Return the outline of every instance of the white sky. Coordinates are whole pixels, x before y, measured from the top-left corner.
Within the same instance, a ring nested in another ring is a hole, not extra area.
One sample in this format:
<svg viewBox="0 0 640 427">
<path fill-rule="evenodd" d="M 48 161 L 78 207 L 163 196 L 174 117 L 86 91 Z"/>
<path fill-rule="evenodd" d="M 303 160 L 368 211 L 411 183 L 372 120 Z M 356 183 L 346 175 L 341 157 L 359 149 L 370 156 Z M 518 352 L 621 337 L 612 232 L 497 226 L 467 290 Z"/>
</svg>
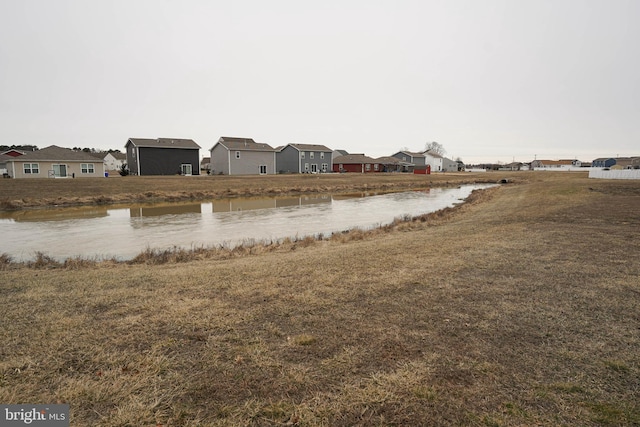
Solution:
<svg viewBox="0 0 640 427">
<path fill-rule="evenodd" d="M 155 138 L 160 137 L 192 138 L 201 146 L 204 157 L 220 136 L 248 137 L 275 147 L 293 142 L 321 144 L 375 157 L 390 155 L 405 147 L 418 152 L 429 140 L 441 143 L 451 158 L 460 157 L 467 163 L 543 159 L 577 158 L 588 162 L 596 157 L 640 155 L 640 0 L 428 0 L 414 1 L 334 0 L 312 1 L 290 0 L 252 1 L 174 0 L 0 0 L 0 144 L 60 145 L 122 150 L 129 137 Z"/>
</svg>

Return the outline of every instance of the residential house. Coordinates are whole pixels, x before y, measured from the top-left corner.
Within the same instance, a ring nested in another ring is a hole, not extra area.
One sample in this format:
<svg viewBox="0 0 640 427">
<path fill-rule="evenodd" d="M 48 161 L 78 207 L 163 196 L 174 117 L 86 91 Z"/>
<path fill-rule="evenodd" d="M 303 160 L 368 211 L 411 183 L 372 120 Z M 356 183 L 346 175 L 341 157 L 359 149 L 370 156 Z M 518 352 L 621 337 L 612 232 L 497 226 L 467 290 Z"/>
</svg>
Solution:
<svg viewBox="0 0 640 427">
<path fill-rule="evenodd" d="M 375 159 L 381 166 L 383 172 L 413 172 L 415 165 L 412 163 L 400 160 L 399 158 L 391 156 L 386 156 Z"/>
<path fill-rule="evenodd" d="M 90 153 L 94 156 L 102 160 L 104 164 L 107 171 L 117 171 L 121 169 L 122 165 L 126 163 L 126 154 L 118 151 L 116 152 L 108 152 Z"/>
<path fill-rule="evenodd" d="M 418 168 L 426 166 L 425 157 L 423 153 L 412 152 L 408 151 L 400 151 L 390 156 L 397 158 L 403 162 L 409 163 L 414 165 L 414 167 Z"/>
<path fill-rule="evenodd" d="M 349 155 L 339 156 L 333 160 L 333 172 L 345 172 L 368 173 L 382 172 L 383 170 L 382 166 L 378 161 L 363 154 L 347 154 Z"/>
<path fill-rule="evenodd" d="M 432 172 L 442 172 L 444 169 L 444 157 L 436 152 L 427 150 L 423 154 L 425 158 L 425 164 L 430 166 Z M 456 169 L 457 171 L 457 164 Z"/>
<path fill-rule="evenodd" d="M 276 155 L 276 162 L 278 173 L 326 173 L 332 171 L 332 150 L 323 145 L 303 144 L 292 143 L 285 146 L 277 150 Z"/>
<path fill-rule="evenodd" d="M 446 157 L 442 157 L 442 167 L 444 172 L 457 172 L 458 170 L 458 163 L 455 161 Z"/>
<path fill-rule="evenodd" d="M 592 161 L 592 166 L 595 167 L 602 167 L 602 168 L 606 167 L 608 168 L 614 165 L 615 165 L 616 161 L 615 158 L 598 158 Z"/>
<path fill-rule="evenodd" d="M 200 170 L 205 173 L 208 174 L 210 173 L 211 167 L 211 158 L 209 157 L 203 157 L 200 162 Z"/>
<path fill-rule="evenodd" d="M 581 167 L 581 162 L 576 159 L 562 159 L 560 160 L 534 160 L 531 164 L 531 168 L 539 170 L 546 170 L 565 171 L 574 170 Z"/>
<path fill-rule="evenodd" d="M 32 151 L 16 157 L 7 156 L 4 160 L 8 176 L 16 178 L 40 178 L 95 177 L 101 177 L 105 176 L 105 171 L 103 162 L 88 153 L 81 151 L 77 151 L 52 145 L 43 149 Z"/>
<path fill-rule="evenodd" d="M 138 138 L 129 138 L 125 146 L 127 162 L 130 174 L 135 175 L 199 175 L 199 152 L 200 146 L 191 139 L 165 138 L 150 139 Z"/>
<path fill-rule="evenodd" d="M 250 138 L 226 137 L 221 137 L 210 150 L 211 166 L 211 174 L 239 175 L 253 175 L 276 174 L 276 151 L 270 145 L 263 143 L 258 143 Z"/>
</svg>

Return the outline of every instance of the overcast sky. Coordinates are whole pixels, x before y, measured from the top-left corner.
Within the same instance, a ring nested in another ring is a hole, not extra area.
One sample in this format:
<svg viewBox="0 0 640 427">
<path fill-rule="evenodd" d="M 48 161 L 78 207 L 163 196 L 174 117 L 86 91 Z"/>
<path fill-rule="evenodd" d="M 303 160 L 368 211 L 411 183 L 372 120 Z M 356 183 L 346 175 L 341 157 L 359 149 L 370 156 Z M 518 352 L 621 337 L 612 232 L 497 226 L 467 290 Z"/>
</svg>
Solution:
<svg viewBox="0 0 640 427">
<path fill-rule="evenodd" d="M 597 157 L 640 155 L 640 0 L 493 0 L 351 1 L 75 0 L 0 0 L 0 145 L 32 144 L 42 148 L 51 145 L 123 150 L 128 137 L 155 138 L 159 137 L 194 138 L 205 156 L 220 136 L 247 137 L 274 147 L 294 142 L 319 144 L 376 157 L 390 155 L 405 147 L 418 152 L 430 141 L 442 143 L 449 157 L 475 162 L 573 158 L 590 161 Z"/>
</svg>

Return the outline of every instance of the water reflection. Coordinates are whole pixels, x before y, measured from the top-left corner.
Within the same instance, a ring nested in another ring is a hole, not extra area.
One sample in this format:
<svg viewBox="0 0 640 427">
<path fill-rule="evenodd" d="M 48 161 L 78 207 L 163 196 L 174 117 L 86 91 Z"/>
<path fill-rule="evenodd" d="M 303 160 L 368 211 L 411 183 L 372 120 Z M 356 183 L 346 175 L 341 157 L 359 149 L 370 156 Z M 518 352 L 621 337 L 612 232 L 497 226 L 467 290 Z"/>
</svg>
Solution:
<svg viewBox="0 0 640 427">
<path fill-rule="evenodd" d="M 148 247 L 160 249 L 176 246 L 182 247 L 227 245 L 232 246 L 253 240 L 276 240 L 288 237 L 327 234 L 352 228 L 369 228 L 389 223 L 395 218 L 406 215 L 418 215 L 438 210 L 457 203 L 475 189 L 487 185 L 475 185 L 449 189 L 437 189 L 396 193 L 359 192 L 346 195 L 319 195 L 294 197 L 220 199 L 202 203 L 184 203 L 142 204 L 126 206 L 64 208 L 0 213 L 0 223 L 4 235 L 0 242 L 0 253 L 7 253 L 17 260 L 33 259 L 36 252 L 43 252 L 57 260 L 75 256 L 130 259 Z"/>
</svg>

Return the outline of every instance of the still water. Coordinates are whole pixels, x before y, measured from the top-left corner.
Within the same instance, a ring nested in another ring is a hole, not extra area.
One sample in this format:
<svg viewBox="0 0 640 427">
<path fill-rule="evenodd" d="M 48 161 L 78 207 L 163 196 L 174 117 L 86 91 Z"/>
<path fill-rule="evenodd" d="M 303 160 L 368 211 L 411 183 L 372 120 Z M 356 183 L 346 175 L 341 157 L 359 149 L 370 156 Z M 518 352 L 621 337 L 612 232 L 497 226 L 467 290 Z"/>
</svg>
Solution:
<svg viewBox="0 0 640 427">
<path fill-rule="evenodd" d="M 26 261 L 34 258 L 37 251 L 59 260 L 73 257 L 130 259 L 147 248 L 164 249 L 176 246 L 186 248 L 194 247 L 235 246 L 243 243 L 333 233 L 355 228 L 366 229 L 391 223 L 394 219 L 405 215 L 416 216 L 445 208 L 461 202 L 475 189 L 486 188 L 486 183 L 447 189 L 433 189 L 385 194 L 363 193 L 344 195 L 320 195 L 293 197 L 220 199 L 202 203 L 171 203 L 121 206 L 64 208 L 0 213 L 0 253 L 8 253 L 15 261 Z"/>
</svg>

